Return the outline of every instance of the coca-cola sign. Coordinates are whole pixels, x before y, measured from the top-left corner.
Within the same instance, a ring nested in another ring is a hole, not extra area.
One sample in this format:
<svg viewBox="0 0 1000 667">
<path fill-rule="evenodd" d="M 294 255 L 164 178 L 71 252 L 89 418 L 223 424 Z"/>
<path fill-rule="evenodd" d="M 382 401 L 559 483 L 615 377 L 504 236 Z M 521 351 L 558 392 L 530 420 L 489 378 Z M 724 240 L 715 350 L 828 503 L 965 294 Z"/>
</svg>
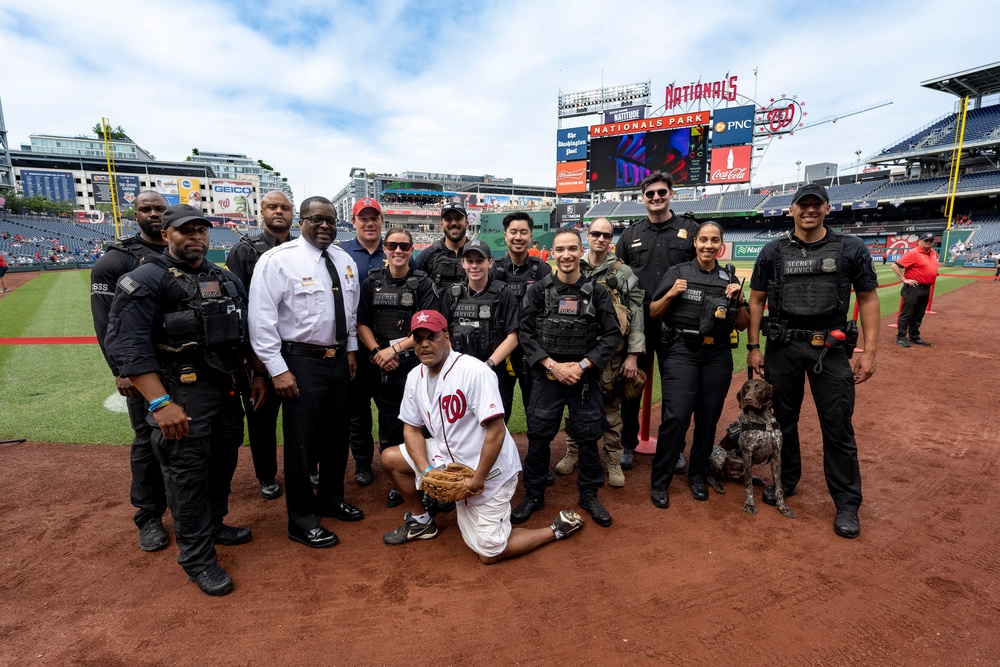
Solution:
<svg viewBox="0 0 1000 667">
<path fill-rule="evenodd" d="M 731 146 L 729 147 L 712 148 L 711 155 L 710 173 L 709 184 L 743 183 L 750 181 L 752 146 Z"/>
</svg>

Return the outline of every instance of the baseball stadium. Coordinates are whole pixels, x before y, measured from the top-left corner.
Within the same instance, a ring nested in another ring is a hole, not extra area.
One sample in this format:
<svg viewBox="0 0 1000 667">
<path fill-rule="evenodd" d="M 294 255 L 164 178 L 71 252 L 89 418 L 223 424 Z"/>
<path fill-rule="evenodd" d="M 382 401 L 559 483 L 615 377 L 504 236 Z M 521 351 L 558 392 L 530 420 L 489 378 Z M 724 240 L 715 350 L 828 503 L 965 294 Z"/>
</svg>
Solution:
<svg viewBox="0 0 1000 667">
<path fill-rule="evenodd" d="M 865 489 L 860 540 L 841 540 L 831 534 L 818 414 L 807 396 L 800 423 L 804 475 L 791 504 L 795 521 L 764 505 L 754 517 L 743 512 L 740 482 L 702 504 L 679 492 L 668 513 L 650 506 L 648 482 L 660 413 L 660 373 L 650 376 L 644 401 L 642 441 L 626 486 L 601 492 L 616 518 L 609 531 L 590 523 L 574 540 L 486 569 L 465 548 L 455 518 L 439 518 L 440 537 L 397 550 L 384 547 L 379 536 L 397 524 L 399 511 L 385 507 L 387 483 L 375 456 L 376 484 L 362 488 L 347 481 L 347 498 L 368 512 L 365 522 L 335 524 L 342 543 L 327 554 L 299 548 L 285 539 L 285 503 L 262 501 L 247 446 L 241 449 L 228 506 L 233 523 L 253 528 L 249 545 L 219 548 L 219 559 L 239 582 L 232 596 L 208 599 L 178 576 L 175 546 L 154 554 L 136 550 L 129 498 L 130 419 L 97 341 L 90 309 L 91 267 L 109 244 L 140 231 L 129 208 L 141 190 L 156 190 L 171 204 L 191 204 L 213 222 L 207 258 L 221 265 L 240 238 L 260 232 L 260 201 L 268 191 L 292 192 L 276 168 L 242 154 L 197 151 L 177 162 L 158 161 L 122 132 L 82 139 L 67 153 L 68 137 L 33 133 L 30 146 L 9 150 L 2 118 L 0 254 L 8 267 L 0 295 L 0 517 L 4 543 L 0 659 L 5 664 L 389 664 L 397 661 L 516 664 L 805 664 L 828 665 L 991 664 L 997 661 L 997 545 L 989 527 L 1000 509 L 996 484 L 982 471 L 994 468 L 999 421 L 994 385 L 1000 349 L 994 339 L 1000 252 L 1000 63 L 923 81 L 955 107 L 898 137 L 887 137 L 851 164 L 808 163 L 794 182 L 756 183 L 755 172 L 773 140 L 810 128 L 798 99 L 754 100 L 726 92 L 729 81 L 667 90 L 664 105 L 656 107 L 649 82 L 560 95 L 555 185 L 521 185 L 506 177 L 427 172 L 375 173 L 359 166 L 327 193 L 340 219 L 337 244 L 352 238 L 351 210 L 363 198 L 379 201 L 387 228 L 406 228 L 419 250 L 440 237 L 441 209 L 457 204 L 468 211 L 469 231 L 500 257 L 506 252 L 502 221 L 512 211 L 528 211 L 540 246 L 552 246 L 555 229 L 608 219 L 617 239 L 647 213 L 638 186 L 652 171 L 667 171 L 675 181 L 674 214 L 718 222 L 725 235 L 719 262 L 733 264 L 747 296 L 755 261 L 765 244 L 792 232 L 793 193 L 808 183 L 824 186 L 830 203 L 827 227 L 863 239 L 874 262 L 880 313 L 877 375 L 857 388 L 854 417 Z M 893 264 L 930 232 L 940 263 L 922 326 L 931 347 L 893 346 L 902 299 Z M 745 332 L 733 350 L 735 372 L 720 424 L 729 424 L 740 412 L 735 397 L 748 368 Z M 548 495 L 549 508 L 576 505 L 573 477 L 558 477 Z M 528 422 L 518 391 L 508 427 L 524 457 Z M 398 628 L 424 627 L 426 639 L 413 643 Z M 564 432 L 552 444 L 553 463 L 566 451 Z M 568 128 L 573 119 L 597 117 L 598 122 Z"/>
</svg>

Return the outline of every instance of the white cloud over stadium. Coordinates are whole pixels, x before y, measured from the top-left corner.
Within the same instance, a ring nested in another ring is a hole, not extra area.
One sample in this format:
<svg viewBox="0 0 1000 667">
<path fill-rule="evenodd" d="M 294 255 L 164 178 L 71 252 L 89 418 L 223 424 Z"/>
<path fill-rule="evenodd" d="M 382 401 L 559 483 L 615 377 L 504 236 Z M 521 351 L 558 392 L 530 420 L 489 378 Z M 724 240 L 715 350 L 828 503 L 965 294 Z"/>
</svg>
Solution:
<svg viewBox="0 0 1000 667">
<path fill-rule="evenodd" d="M 289 178 L 296 195 L 333 193 L 345 183 L 351 166 L 391 172 L 413 170 L 509 176 L 521 184 L 552 184 L 557 94 L 652 79 L 654 108 L 663 104 L 665 87 L 739 74 L 740 93 L 764 101 L 785 94 L 805 100 L 812 119 L 836 115 L 889 97 L 895 104 L 776 140 L 759 167 L 756 184 L 795 180 L 795 161 L 853 163 L 855 149 L 871 155 L 915 128 L 953 110 L 954 98 L 920 88 L 922 80 L 998 60 L 992 47 L 997 5 L 986 0 L 951 3 L 946 20 L 941 4 L 924 1 L 868 3 L 715 2 L 709 5 L 675 2 L 641 2 L 615 7 L 596 2 L 172 2 L 14 2 L 0 1 L 0 43 L 9 57 L 0 90 L 11 147 L 15 149 L 33 133 L 84 134 L 104 115 L 162 160 L 182 160 L 192 149 L 244 153 L 272 164 Z"/>
</svg>

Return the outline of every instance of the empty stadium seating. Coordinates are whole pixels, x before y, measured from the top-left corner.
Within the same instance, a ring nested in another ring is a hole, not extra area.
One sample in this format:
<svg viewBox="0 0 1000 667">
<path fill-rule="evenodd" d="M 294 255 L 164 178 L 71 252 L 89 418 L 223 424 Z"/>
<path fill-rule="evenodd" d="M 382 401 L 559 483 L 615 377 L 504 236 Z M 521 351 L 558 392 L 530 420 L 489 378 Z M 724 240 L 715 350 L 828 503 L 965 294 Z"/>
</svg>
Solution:
<svg viewBox="0 0 1000 667">
<path fill-rule="evenodd" d="M 924 128 L 903 140 L 883 150 L 880 154 L 904 153 L 913 152 L 941 146 L 954 144 L 959 120 L 957 113 L 952 113 Z M 973 143 L 994 138 L 1000 131 L 1000 104 L 968 111 L 963 143 Z"/>
</svg>

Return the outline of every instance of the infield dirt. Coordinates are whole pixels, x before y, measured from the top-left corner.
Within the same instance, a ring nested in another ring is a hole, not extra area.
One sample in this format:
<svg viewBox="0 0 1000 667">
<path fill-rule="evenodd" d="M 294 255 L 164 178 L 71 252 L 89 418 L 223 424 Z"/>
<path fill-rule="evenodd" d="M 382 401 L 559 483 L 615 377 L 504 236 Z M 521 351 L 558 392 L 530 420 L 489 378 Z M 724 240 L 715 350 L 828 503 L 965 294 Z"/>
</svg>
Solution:
<svg viewBox="0 0 1000 667">
<path fill-rule="evenodd" d="M 379 469 L 375 484 L 363 489 L 348 481 L 348 500 L 366 509 L 362 523 L 325 522 L 342 537 L 336 548 L 314 552 L 286 539 L 284 502 L 259 499 L 248 449 L 242 449 L 227 522 L 254 529 L 253 542 L 220 550 L 220 560 L 237 582 L 230 596 L 209 599 L 187 580 L 176 563 L 176 545 L 152 554 L 139 552 L 129 499 L 128 448 L 29 443 L 0 446 L 0 600 L 0 663 L 12 665 L 279 664 L 682 664 L 942 665 L 995 664 L 1000 653 L 997 518 L 1000 512 L 997 378 L 1000 341 L 996 338 L 999 285 L 983 280 L 936 298 L 921 333 L 934 347 L 898 349 L 884 318 L 876 375 L 858 388 L 855 421 L 864 485 L 861 538 L 846 541 L 832 533 L 834 510 L 823 479 L 817 419 L 808 397 L 801 420 L 804 472 L 798 494 L 788 501 L 800 518 L 791 521 L 761 502 L 755 518 L 742 512 L 742 488 L 734 483 L 704 503 L 691 499 L 684 476 L 674 480 L 669 511 L 649 504 L 650 456 L 639 457 L 624 489 L 605 488 L 600 495 L 615 517 L 609 530 L 589 522 L 581 533 L 513 561 L 485 567 L 464 545 L 452 514 L 442 516 L 438 539 L 391 548 L 382 544 L 381 534 L 399 525 L 402 513 L 383 504 L 389 483 Z M 575 479 L 560 476 L 529 527 L 545 526 L 561 508 L 576 506 Z M 722 423 L 735 417 L 736 374 Z M 561 435 L 553 446 L 553 464 L 565 449 Z"/>
</svg>

